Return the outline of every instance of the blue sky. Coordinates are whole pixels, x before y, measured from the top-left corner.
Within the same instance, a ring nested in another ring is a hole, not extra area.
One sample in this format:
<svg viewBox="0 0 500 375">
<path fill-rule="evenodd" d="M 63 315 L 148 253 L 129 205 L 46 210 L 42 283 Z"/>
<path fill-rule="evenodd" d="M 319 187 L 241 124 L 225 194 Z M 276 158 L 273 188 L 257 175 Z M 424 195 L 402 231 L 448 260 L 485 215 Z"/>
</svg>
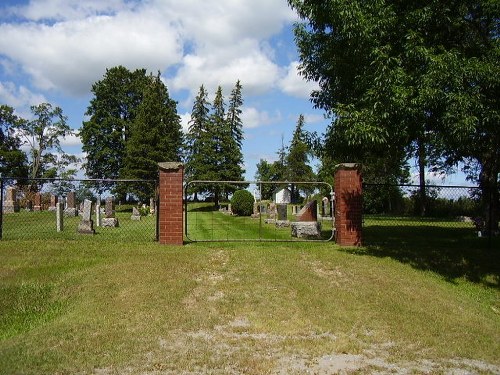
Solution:
<svg viewBox="0 0 500 375">
<path fill-rule="evenodd" d="M 243 146 L 247 179 L 254 179 L 256 164 L 262 159 L 274 161 L 283 136 L 286 146 L 290 139 L 299 115 L 306 115 L 306 130 L 323 132 L 328 123 L 321 111 L 315 110 L 309 100 L 309 95 L 315 84 L 303 80 L 297 73 L 298 58 L 292 30 L 296 17 L 285 0 L 231 0 L 203 1 L 151 0 L 137 1 L 115 0 L 37 0 L 25 1 L 3 0 L 0 6 L 0 103 L 13 106 L 20 115 L 28 117 L 30 105 L 46 102 L 62 107 L 73 130 L 80 128 L 91 97 L 91 84 L 103 78 L 106 68 L 123 65 L 130 69 L 145 68 L 153 73 L 160 70 L 171 95 L 178 103 L 178 112 L 185 128 L 189 119 L 194 97 L 203 83 L 212 97 L 217 86 L 221 84 L 226 99 L 238 78 L 242 82 L 244 99 L 243 116 L 245 139 Z M 77 136 L 62 141 L 67 151 L 84 157 Z"/>
<path fill-rule="evenodd" d="M 73 129 L 80 128 L 91 97 L 90 89 L 93 83 L 103 78 L 106 68 L 122 65 L 130 69 L 145 68 L 152 73 L 161 72 L 172 98 L 178 101 L 178 112 L 186 129 L 194 97 L 203 83 L 213 98 L 217 86 L 221 84 L 226 99 L 238 78 L 242 82 L 244 103 L 242 116 L 245 136 L 243 147 L 247 180 L 253 180 L 257 164 L 261 158 L 273 162 L 283 140 L 288 145 L 300 113 L 306 117 L 306 130 L 323 133 L 328 125 L 322 111 L 314 109 L 309 99 L 310 93 L 317 85 L 313 82 L 306 82 L 297 74 L 298 56 L 293 37 L 293 24 L 298 18 L 284 0 L 3 0 L 0 5 L 0 103 L 14 107 L 19 115 L 29 117 L 31 105 L 47 102 L 61 107 Z M 85 159 L 78 136 L 63 140 L 65 150 Z M 433 182 L 454 184 L 463 182 L 463 175 L 458 174 L 443 179 L 439 176 L 427 176 Z"/>
</svg>

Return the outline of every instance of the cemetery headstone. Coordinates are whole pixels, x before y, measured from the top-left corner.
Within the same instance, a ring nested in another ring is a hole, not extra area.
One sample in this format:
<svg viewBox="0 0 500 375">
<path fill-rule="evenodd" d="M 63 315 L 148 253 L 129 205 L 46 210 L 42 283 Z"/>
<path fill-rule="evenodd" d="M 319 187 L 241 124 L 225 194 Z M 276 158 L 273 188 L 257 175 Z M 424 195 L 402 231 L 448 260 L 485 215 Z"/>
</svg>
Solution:
<svg viewBox="0 0 500 375">
<path fill-rule="evenodd" d="M 115 209 L 114 198 L 111 196 L 106 198 L 105 205 L 105 218 L 102 219 L 102 226 L 105 227 L 118 227 L 119 225 L 118 219 L 115 216 Z"/>
<path fill-rule="evenodd" d="M 297 221 L 291 224 L 291 233 L 292 237 L 302 238 L 309 239 L 321 239 L 321 223 L 317 221 L 317 204 L 316 200 L 312 200 L 305 205 L 298 213 L 296 217 Z"/>
<path fill-rule="evenodd" d="M 33 211 L 33 202 L 30 200 L 29 199 L 26 203 L 26 211 L 31 212 Z"/>
<path fill-rule="evenodd" d="M 322 210 L 321 212 L 322 216 L 330 216 L 330 200 L 327 198 L 329 197 L 323 197 L 322 200 Z"/>
<path fill-rule="evenodd" d="M 287 220 L 287 204 L 278 204 L 276 205 L 277 209 L 277 212 L 278 220 L 284 221 Z"/>
<path fill-rule="evenodd" d="M 41 201 L 42 201 L 41 197 L 41 193 L 37 192 L 34 197 L 34 211 L 40 211 L 42 210 L 42 206 Z"/>
<path fill-rule="evenodd" d="M 17 201 L 17 190 L 13 187 L 8 187 L 6 191 L 6 197 L 4 201 L 3 208 L 3 212 L 6 213 L 12 213 L 19 212 L 20 209 L 19 204 Z"/>
<path fill-rule="evenodd" d="M 131 220 L 138 221 L 142 220 L 141 219 L 141 216 L 139 210 L 135 207 L 133 207 L 132 212 Z"/>
<path fill-rule="evenodd" d="M 58 201 L 58 197 L 54 195 L 51 195 L 50 204 L 49 208 L 47 209 L 50 211 L 56 211 L 56 205 Z"/>
<path fill-rule="evenodd" d="M 92 202 L 90 200 L 86 199 L 83 203 L 82 218 L 82 220 L 78 226 L 78 233 L 87 234 L 95 234 L 95 230 L 93 228 L 93 222 L 91 219 L 92 206 Z"/>
<path fill-rule="evenodd" d="M 150 204 L 149 206 L 150 214 L 153 215 L 155 214 L 155 211 L 156 207 L 154 198 L 150 198 Z"/>
<path fill-rule="evenodd" d="M 313 200 L 309 202 L 298 212 L 297 217 L 297 221 L 317 221 L 317 204 L 315 200 Z"/>
<path fill-rule="evenodd" d="M 66 207 L 63 213 L 67 216 L 74 217 L 78 215 L 78 210 L 76 207 L 76 196 L 74 191 L 70 191 L 72 192 L 68 192 L 66 199 Z"/>
</svg>

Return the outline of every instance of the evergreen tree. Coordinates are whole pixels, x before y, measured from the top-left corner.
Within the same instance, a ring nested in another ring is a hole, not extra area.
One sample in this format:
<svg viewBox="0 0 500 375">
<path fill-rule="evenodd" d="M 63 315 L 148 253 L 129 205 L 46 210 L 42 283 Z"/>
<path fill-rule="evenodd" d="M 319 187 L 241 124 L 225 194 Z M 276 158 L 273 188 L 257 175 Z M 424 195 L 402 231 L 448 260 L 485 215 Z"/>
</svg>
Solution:
<svg viewBox="0 0 500 375">
<path fill-rule="evenodd" d="M 227 114 L 227 130 L 225 133 L 225 138 L 222 145 L 222 152 L 224 156 L 223 165 L 224 163 L 224 175 L 222 179 L 236 181 L 244 181 L 244 170 L 242 166 L 244 161 L 242 152 L 243 134 L 243 124 L 240 116 L 242 111 L 241 107 L 243 104 L 242 94 L 241 92 L 242 88 L 239 79 L 231 93 Z M 241 189 L 241 185 L 237 188 Z"/>
<path fill-rule="evenodd" d="M 107 69 L 102 80 L 93 84 L 92 89 L 93 97 L 85 114 L 90 117 L 88 121 L 84 121 L 80 133 L 83 145 L 82 150 L 87 153 L 87 160 L 85 166 L 87 177 L 94 178 L 115 179 L 120 177 L 120 173 L 123 169 L 126 143 L 129 138 L 132 124 L 135 119 L 138 107 L 142 100 L 143 93 L 147 78 L 145 69 L 139 69 L 133 72 L 122 66 Z"/>
<path fill-rule="evenodd" d="M 191 181 L 196 180 L 206 180 L 208 176 L 208 165 L 211 152 L 211 139 L 209 131 L 209 114 L 210 112 L 208 98 L 208 94 L 203 84 L 199 90 L 194 102 L 191 114 L 191 119 L 189 123 L 188 133 L 186 137 L 187 142 L 186 169 L 186 178 Z M 205 186 L 196 185 L 190 187 L 189 193 L 195 193 L 195 199 L 197 199 L 197 194 L 205 191 Z"/>
<path fill-rule="evenodd" d="M 158 180 L 158 163 L 164 161 L 180 161 L 183 138 L 180 121 L 176 107 L 176 102 L 169 97 L 168 90 L 162 81 L 158 72 L 158 76 L 148 75 L 141 101 L 137 108 L 136 116 L 130 127 L 129 137 L 126 143 L 124 163 L 120 175 L 125 178 L 152 180 Z M 144 202 L 154 195 L 155 182 L 147 182 L 134 189 L 134 193 Z"/>
<path fill-rule="evenodd" d="M 288 151 L 286 158 L 287 174 L 287 179 L 294 182 L 305 181 L 312 181 L 315 179 L 315 175 L 309 163 L 309 158 L 311 154 L 311 149 L 307 143 L 306 134 L 303 129 L 305 121 L 304 117 L 301 113 L 298 120 Z M 292 200 L 297 201 L 299 198 L 299 190 L 309 193 L 310 187 L 304 185 L 299 189 L 297 189 L 295 184 L 291 185 Z"/>
</svg>

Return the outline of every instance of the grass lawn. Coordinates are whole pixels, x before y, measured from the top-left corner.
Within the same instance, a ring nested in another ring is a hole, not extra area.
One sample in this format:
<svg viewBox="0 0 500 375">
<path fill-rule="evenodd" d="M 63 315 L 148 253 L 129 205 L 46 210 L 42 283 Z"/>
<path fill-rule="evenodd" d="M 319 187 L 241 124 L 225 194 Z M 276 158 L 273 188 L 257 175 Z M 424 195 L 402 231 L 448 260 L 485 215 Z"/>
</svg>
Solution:
<svg viewBox="0 0 500 375">
<path fill-rule="evenodd" d="M 6 239 L 0 242 L 0 374 L 241 374 L 430 373 L 500 374 L 500 319 L 499 252 L 465 228 L 424 227 L 427 237 L 421 238 L 415 225 L 389 227 L 373 220 L 365 228 L 366 247 L 343 249 L 331 242 L 274 242 L 190 243 L 184 246 L 163 246 L 150 241 L 139 242 L 100 236 L 41 239 Z"/>
</svg>

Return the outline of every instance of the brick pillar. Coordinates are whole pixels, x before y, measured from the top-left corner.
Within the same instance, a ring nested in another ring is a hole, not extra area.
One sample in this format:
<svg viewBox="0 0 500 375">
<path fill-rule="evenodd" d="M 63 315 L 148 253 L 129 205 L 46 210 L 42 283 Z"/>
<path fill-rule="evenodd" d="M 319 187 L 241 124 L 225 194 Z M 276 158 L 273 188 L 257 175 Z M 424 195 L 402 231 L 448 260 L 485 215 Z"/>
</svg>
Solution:
<svg viewBox="0 0 500 375">
<path fill-rule="evenodd" d="M 182 245 L 184 240 L 183 235 L 183 178 L 184 167 L 182 163 L 174 162 L 164 162 L 159 164 L 159 189 L 158 236 L 160 244 L 165 244 Z"/>
<path fill-rule="evenodd" d="M 344 246 L 361 246 L 362 242 L 362 189 L 361 166 L 358 164 L 346 164 L 337 165 L 334 177 L 335 207 L 335 217 L 336 239 L 337 244 Z"/>
</svg>

